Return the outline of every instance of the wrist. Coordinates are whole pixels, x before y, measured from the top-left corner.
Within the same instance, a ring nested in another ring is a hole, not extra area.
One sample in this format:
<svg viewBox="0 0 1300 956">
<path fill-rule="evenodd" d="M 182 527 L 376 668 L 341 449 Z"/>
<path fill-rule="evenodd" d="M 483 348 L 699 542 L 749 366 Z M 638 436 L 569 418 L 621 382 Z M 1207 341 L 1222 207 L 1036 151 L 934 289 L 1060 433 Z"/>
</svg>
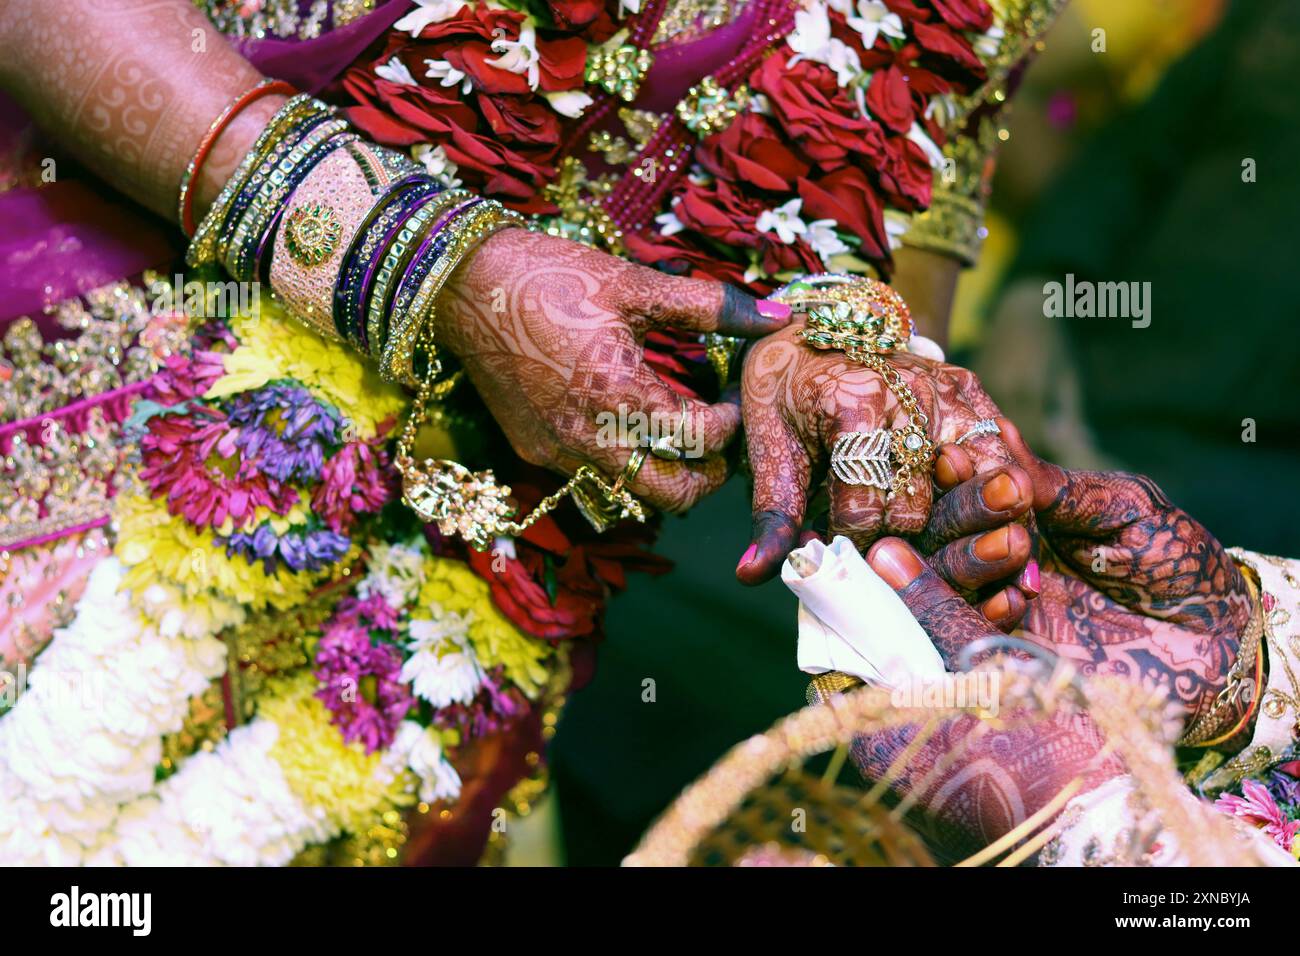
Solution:
<svg viewBox="0 0 1300 956">
<path fill-rule="evenodd" d="M 201 221 L 247 152 L 278 110 L 287 102 L 287 97 L 279 93 L 260 98 L 239 113 L 220 134 L 212 145 L 211 152 L 199 170 L 192 186 L 194 193 L 194 221 Z"/>
</svg>

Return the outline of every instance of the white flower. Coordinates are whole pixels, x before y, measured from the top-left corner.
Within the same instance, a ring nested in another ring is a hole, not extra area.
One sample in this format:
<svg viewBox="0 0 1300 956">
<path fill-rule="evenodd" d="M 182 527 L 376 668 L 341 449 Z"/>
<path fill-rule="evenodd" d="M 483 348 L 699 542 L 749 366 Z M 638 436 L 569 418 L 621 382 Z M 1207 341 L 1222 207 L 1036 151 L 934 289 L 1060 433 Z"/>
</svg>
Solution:
<svg viewBox="0 0 1300 956">
<path fill-rule="evenodd" d="M 870 51 L 880 34 L 893 39 L 904 39 L 906 35 L 900 15 L 890 12 L 886 4 L 878 0 L 857 0 L 857 16 L 846 16 L 847 24 L 860 34 L 865 48 Z"/>
<path fill-rule="evenodd" d="M 587 94 L 579 90 L 546 92 L 544 95 L 554 110 L 565 117 L 572 118 L 578 118 L 593 103 L 593 99 Z"/>
<path fill-rule="evenodd" d="M 618 18 L 623 19 L 628 13 L 635 14 L 640 13 L 641 5 L 641 0 L 620 0 L 618 14 Z"/>
<path fill-rule="evenodd" d="M 930 138 L 919 124 L 914 122 L 907 135 L 908 139 L 920 146 L 926 155 L 932 168 L 941 168 L 944 164 L 944 156 L 942 151 Z"/>
<path fill-rule="evenodd" d="M 761 232 L 775 232 L 780 241 L 787 244 L 793 244 L 798 237 L 806 233 L 808 227 L 800 217 L 802 198 L 796 198 L 775 209 L 765 211 L 756 218 L 756 229 Z"/>
<path fill-rule="evenodd" d="M 821 219 L 808 223 L 805 239 L 813 250 L 822 258 L 823 262 L 828 263 L 833 256 L 849 251 L 850 247 L 843 242 L 836 230 L 837 222 L 832 219 Z"/>
<path fill-rule="evenodd" d="M 1005 37 L 1005 31 L 995 23 L 986 33 L 979 35 L 973 43 L 973 47 L 977 55 L 987 59 L 995 56 L 998 52 Z"/>
<path fill-rule="evenodd" d="M 491 43 L 492 52 L 503 54 L 495 60 L 484 61 L 489 65 L 517 74 L 526 74 L 529 87 L 535 90 L 538 86 L 540 71 L 539 62 L 540 56 L 536 48 L 535 28 L 530 21 L 525 21 L 521 27 L 519 39 L 512 41 L 500 36 Z"/>
<path fill-rule="evenodd" d="M 419 539 L 413 542 L 392 544 L 376 543 L 370 547 L 368 573 L 358 586 L 358 595 L 364 600 L 377 593 L 395 610 L 400 610 L 415 600 L 424 582 L 425 551 Z M 413 157 L 422 163 L 434 178 L 455 174 L 456 165 L 447 158 L 441 146 L 435 148 L 427 144 L 418 144 L 412 150 Z M 443 183 L 452 187 L 458 183 Z"/>
<path fill-rule="evenodd" d="M 386 63 L 376 67 L 376 75 L 385 80 L 402 85 L 418 86 L 417 82 L 404 64 L 397 57 L 393 57 Z"/>
<path fill-rule="evenodd" d="M 437 79 L 441 87 L 455 87 L 459 82 L 462 95 L 468 95 L 472 90 L 472 81 L 464 72 L 457 69 L 446 60 L 425 59 L 424 61 L 427 66 L 426 77 Z"/>
<path fill-rule="evenodd" d="M 394 24 L 394 29 L 409 31 L 412 37 L 417 37 L 426 25 L 450 19 L 464 4 L 464 0 L 416 0 L 416 8 Z"/>
<path fill-rule="evenodd" d="M 910 215 L 891 209 L 886 209 L 884 213 L 884 223 L 888 244 L 891 250 L 897 250 L 903 246 L 902 238 L 909 229 L 911 224 Z"/>
<path fill-rule="evenodd" d="M 671 236 L 681 231 L 685 228 L 674 211 L 670 210 L 655 217 L 655 221 L 660 225 L 659 233 L 664 236 Z M 675 208 L 680 201 L 680 198 L 674 198 L 671 205 Z"/>
<path fill-rule="evenodd" d="M 825 64 L 835 72 L 838 84 L 842 87 L 849 85 L 863 71 L 857 52 L 838 39 L 832 37 L 827 9 L 824 4 L 818 4 L 796 13 L 796 28 L 787 40 L 795 55 L 787 63 L 792 66 L 802 59 Z"/>
<path fill-rule="evenodd" d="M 467 629 L 472 617 L 444 611 L 435 606 L 433 619 L 416 619 L 409 623 L 410 642 L 406 645 L 411 654 L 401 670 L 400 680 L 411 684 L 414 693 L 439 708 L 456 703 L 469 704 L 478 692 L 486 675 L 468 641 Z"/>
<path fill-rule="evenodd" d="M 407 720 L 400 724 L 390 750 L 394 757 L 401 757 L 420 781 L 419 799 L 427 804 L 442 800 L 454 800 L 459 797 L 462 782 L 455 768 L 446 758 L 437 732 L 432 728 L 423 728 L 417 723 Z"/>
</svg>

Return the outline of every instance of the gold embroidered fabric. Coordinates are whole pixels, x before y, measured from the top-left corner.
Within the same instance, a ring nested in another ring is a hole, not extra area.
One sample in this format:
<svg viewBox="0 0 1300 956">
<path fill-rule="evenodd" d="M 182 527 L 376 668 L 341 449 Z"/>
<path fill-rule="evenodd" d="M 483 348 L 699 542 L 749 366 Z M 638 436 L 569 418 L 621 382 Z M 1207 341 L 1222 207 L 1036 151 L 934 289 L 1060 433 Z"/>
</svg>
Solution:
<svg viewBox="0 0 1300 956">
<path fill-rule="evenodd" d="M 991 185 L 997 149 L 1009 134 L 1006 125 L 1009 109 L 1008 80 L 1013 69 L 1033 52 L 1043 49 L 1042 38 L 1065 5 L 1066 0 L 993 0 L 992 7 L 1005 34 L 990 55 L 978 50 L 987 69 L 987 82 L 969 95 L 953 98 L 941 122 L 949 138 L 943 149 L 945 164 L 934 172 L 933 195 L 930 209 L 913 215 L 903 244 L 957 258 L 967 268 L 977 262 L 984 235 L 984 211 Z"/>
</svg>

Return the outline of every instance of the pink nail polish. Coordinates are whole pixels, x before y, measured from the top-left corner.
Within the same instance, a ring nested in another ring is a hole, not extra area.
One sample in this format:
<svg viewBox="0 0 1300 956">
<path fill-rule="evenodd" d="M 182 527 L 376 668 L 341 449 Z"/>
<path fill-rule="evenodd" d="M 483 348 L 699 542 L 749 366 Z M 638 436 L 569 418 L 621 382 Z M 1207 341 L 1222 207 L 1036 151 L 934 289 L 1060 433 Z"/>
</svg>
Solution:
<svg viewBox="0 0 1300 956">
<path fill-rule="evenodd" d="M 739 570 L 750 562 L 756 554 L 757 545 L 752 543 L 746 551 L 745 551 L 737 565 L 737 570 Z"/>
<path fill-rule="evenodd" d="M 758 300 L 756 304 L 756 308 L 759 314 L 766 318 L 777 319 L 782 319 L 789 318 L 792 314 L 792 308 L 788 304 L 770 300 Z"/>
<path fill-rule="evenodd" d="M 1039 563 L 1032 558 L 1027 563 L 1023 570 L 1017 583 L 1020 589 L 1030 597 L 1036 597 L 1040 592 L 1041 588 Z"/>
</svg>

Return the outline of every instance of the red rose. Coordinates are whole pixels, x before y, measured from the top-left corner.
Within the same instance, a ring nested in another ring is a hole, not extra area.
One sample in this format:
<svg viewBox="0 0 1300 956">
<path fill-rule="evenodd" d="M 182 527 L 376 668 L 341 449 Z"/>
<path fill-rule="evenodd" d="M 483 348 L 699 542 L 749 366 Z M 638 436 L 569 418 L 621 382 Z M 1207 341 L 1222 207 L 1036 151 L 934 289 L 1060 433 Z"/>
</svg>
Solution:
<svg viewBox="0 0 1300 956">
<path fill-rule="evenodd" d="M 888 241 L 883 218 L 884 207 L 881 198 L 864 173 L 856 167 L 848 167 L 835 171 L 815 181 L 800 179 L 798 192 L 803 199 L 803 209 L 805 220 L 832 219 L 842 228 L 859 237 L 862 243 L 859 253 L 863 257 L 877 261 L 886 261 L 890 258 Z"/>
<path fill-rule="evenodd" d="M 927 65 L 932 66 L 934 71 L 948 78 L 963 92 L 969 91 L 986 78 L 986 72 L 983 64 L 965 39 L 945 26 L 932 26 L 918 22 L 912 25 L 912 31 L 922 49 L 929 55 L 925 58 Z"/>
<path fill-rule="evenodd" d="M 993 23 L 993 10 L 984 0 L 931 0 L 932 5 L 944 22 L 956 30 L 986 32 Z"/>
<path fill-rule="evenodd" d="M 928 207 L 932 198 L 933 172 L 925 151 L 913 141 L 900 137 L 888 140 L 886 155 L 878 170 L 880 190 L 891 206 L 908 211 L 916 211 Z"/>
<path fill-rule="evenodd" d="M 477 102 L 483 115 L 496 137 L 506 143 L 552 147 L 558 147 L 560 140 L 560 123 L 557 114 L 546 104 L 530 98 L 503 95 L 499 96 L 479 95 Z"/>
<path fill-rule="evenodd" d="M 708 186 L 689 181 L 672 210 L 685 228 L 733 247 L 757 247 L 761 241 L 755 225 L 756 218 L 767 208 L 760 202 L 742 194 L 739 188 L 724 180 L 716 180 Z"/>
<path fill-rule="evenodd" d="M 553 599 L 541 582 L 548 574 L 546 554 L 517 542 L 517 559 L 500 561 L 490 552 L 468 551 L 468 563 L 476 574 L 488 582 L 493 602 L 498 610 L 525 633 L 540 639 L 567 639 L 592 634 L 603 607 L 604 590 L 584 572 L 585 559 L 581 549 L 574 549 L 562 565 L 553 563 L 550 571 L 558 584 Z"/>
<path fill-rule="evenodd" d="M 900 134 L 906 134 L 915 120 L 915 105 L 911 89 L 907 79 L 897 67 L 892 65 L 872 73 L 866 97 L 867 105 L 872 115 L 889 128 Z"/>
<path fill-rule="evenodd" d="M 604 0 L 546 0 L 556 28 L 560 30 L 578 33 L 585 42 L 600 44 L 610 38 L 618 30 L 618 24 L 610 13 L 609 6 Z"/>
<path fill-rule="evenodd" d="M 669 274 L 711 279 L 741 286 L 745 285 L 743 277 L 747 265 L 726 260 L 713 249 L 704 249 L 694 244 L 687 235 L 680 233 L 670 236 L 664 236 L 653 230 L 642 233 L 625 235 L 624 241 L 630 255 L 638 262 L 658 269 Z"/>
<path fill-rule="evenodd" d="M 744 113 L 719 134 L 707 138 L 697 152 L 698 161 L 707 170 L 717 176 L 763 189 L 785 193 L 792 191 L 798 178 L 808 173 L 810 165 L 792 150 L 767 118 L 755 113 Z"/>
<path fill-rule="evenodd" d="M 823 65 L 803 60 L 787 68 L 785 55 L 779 54 L 768 57 L 749 79 L 753 89 L 766 95 L 771 105 L 775 122 L 790 136 L 801 150 L 824 170 L 832 170 L 847 164 L 851 157 L 859 157 L 868 165 L 872 165 L 883 149 L 883 135 L 878 124 L 862 117 L 857 105 L 839 85 L 833 72 Z"/>
</svg>

